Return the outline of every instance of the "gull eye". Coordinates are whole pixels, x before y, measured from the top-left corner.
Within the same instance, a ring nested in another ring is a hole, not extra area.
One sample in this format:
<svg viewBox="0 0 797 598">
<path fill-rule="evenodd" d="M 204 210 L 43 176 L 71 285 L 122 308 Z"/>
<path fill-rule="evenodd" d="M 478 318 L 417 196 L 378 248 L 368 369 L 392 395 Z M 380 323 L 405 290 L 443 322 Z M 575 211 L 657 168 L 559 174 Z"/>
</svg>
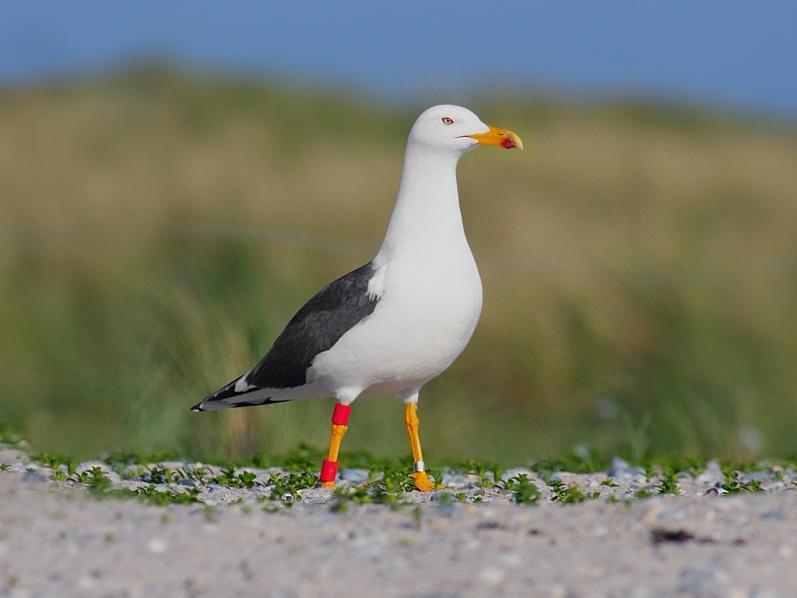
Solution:
<svg viewBox="0 0 797 598">
<path fill-rule="evenodd" d="M 454 119 L 450 117 L 446 116 L 441 119 L 441 120 L 444 125 L 451 125 L 454 123 Z"/>
</svg>

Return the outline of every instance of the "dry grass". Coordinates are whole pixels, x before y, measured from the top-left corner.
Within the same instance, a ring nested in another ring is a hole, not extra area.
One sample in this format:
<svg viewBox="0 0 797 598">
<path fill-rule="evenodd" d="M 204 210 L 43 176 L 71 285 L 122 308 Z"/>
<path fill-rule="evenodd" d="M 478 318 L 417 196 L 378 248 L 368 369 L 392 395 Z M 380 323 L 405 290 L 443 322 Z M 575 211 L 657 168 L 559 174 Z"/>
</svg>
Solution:
<svg viewBox="0 0 797 598">
<path fill-rule="evenodd" d="M 0 327 L 4 331 L 0 357 L 8 369 L 0 384 L 0 409 L 42 448 L 88 452 L 106 447 L 232 456 L 290 448 L 301 440 L 324 444 L 330 405 L 322 401 L 221 415 L 191 416 L 186 407 L 260 357 L 286 319 L 319 285 L 367 260 L 378 246 L 397 185 L 405 135 L 413 114 L 369 108 L 335 97 L 229 81 L 207 81 L 141 71 L 97 82 L 6 93 L 0 97 Z M 459 171 L 465 223 L 485 280 L 484 318 L 469 349 L 447 375 L 429 385 L 421 408 L 430 454 L 507 459 L 563 451 L 582 441 L 601 451 L 715 453 L 739 458 L 758 452 L 797 452 L 790 424 L 797 409 L 797 327 L 792 316 L 797 294 L 797 168 L 797 138 L 793 127 L 641 105 L 592 106 L 508 99 L 479 101 L 475 107 L 485 120 L 517 129 L 531 143 L 526 154 L 483 152 L 465 157 Z M 399 404 L 376 400 L 359 402 L 346 446 L 370 446 L 385 454 L 405 449 Z"/>
</svg>

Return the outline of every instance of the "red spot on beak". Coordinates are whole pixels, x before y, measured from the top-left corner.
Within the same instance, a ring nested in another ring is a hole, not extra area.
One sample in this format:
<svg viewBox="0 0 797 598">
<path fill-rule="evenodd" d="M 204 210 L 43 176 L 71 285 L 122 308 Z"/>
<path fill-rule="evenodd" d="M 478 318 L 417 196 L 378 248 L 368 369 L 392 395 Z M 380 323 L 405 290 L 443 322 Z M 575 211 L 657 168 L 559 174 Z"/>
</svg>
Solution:
<svg viewBox="0 0 797 598">
<path fill-rule="evenodd" d="M 519 136 L 512 131 L 495 127 L 489 127 L 488 131 L 484 133 L 472 134 L 466 136 L 476 140 L 479 144 L 498 146 L 507 149 L 512 149 L 516 148 L 523 149 L 523 144 Z"/>
</svg>

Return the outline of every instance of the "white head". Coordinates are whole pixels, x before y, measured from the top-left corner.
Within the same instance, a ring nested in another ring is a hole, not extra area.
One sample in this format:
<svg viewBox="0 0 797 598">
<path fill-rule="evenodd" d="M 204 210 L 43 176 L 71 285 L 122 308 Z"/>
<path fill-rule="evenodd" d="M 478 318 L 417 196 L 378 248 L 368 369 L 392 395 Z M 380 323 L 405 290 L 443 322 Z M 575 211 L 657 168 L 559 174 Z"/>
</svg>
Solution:
<svg viewBox="0 0 797 598">
<path fill-rule="evenodd" d="M 495 145 L 507 149 L 524 148 L 520 137 L 512 131 L 489 126 L 482 122 L 476 114 L 464 107 L 453 105 L 439 105 L 428 108 L 420 115 L 410 131 L 409 142 L 429 148 L 461 154 L 473 149 L 479 145 Z"/>
</svg>

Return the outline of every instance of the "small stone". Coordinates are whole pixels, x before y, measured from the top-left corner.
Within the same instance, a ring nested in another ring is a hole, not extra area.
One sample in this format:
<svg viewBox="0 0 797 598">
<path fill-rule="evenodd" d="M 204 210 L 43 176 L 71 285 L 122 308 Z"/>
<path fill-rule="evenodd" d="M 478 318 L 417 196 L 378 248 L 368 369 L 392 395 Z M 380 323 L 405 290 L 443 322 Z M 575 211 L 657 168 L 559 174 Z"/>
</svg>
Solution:
<svg viewBox="0 0 797 598">
<path fill-rule="evenodd" d="M 436 511 L 438 514 L 449 519 L 459 519 L 462 515 L 462 506 L 455 502 L 449 502 L 447 503 L 438 505 Z"/>
<path fill-rule="evenodd" d="M 522 557 L 517 553 L 513 552 L 509 552 L 501 555 L 499 559 L 505 564 L 512 567 L 519 566 L 522 562 Z"/>
<path fill-rule="evenodd" d="M 523 467 L 517 467 L 506 470 L 502 475 L 501 478 L 502 481 L 506 481 L 514 477 L 522 475 L 526 475 L 530 479 L 534 478 L 534 473 L 530 469 Z"/>
<path fill-rule="evenodd" d="M 493 567 L 485 567 L 478 573 L 478 581 L 487 585 L 497 585 L 504 581 L 505 577 L 505 572 L 499 568 Z"/>
<path fill-rule="evenodd" d="M 76 473 L 80 474 L 91 470 L 92 468 L 97 467 L 101 469 L 105 473 L 111 471 L 109 467 L 104 462 L 100 461 L 87 461 L 77 465 L 75 468 Z"/>
<path fill-rule="evenodd" d="M 38 484 L 45 483 L 49 481 L 48 477 L 42 473 L 38 471 L 26 471 L 22 477 L 22 481 L 28 483 Z"/>
<path fill-rule="evenodd" d="M 682 519 L 685 515 L 683 509 L 677 507 L 673 507 L 665 510 L 661 512 L 658 516 L 657 520 L 660 521 L 677 520 Z"/>
<path fill-rule="evenodd" d="M 715 566 L 708 566 L 699 568 L 687 567 L 680 571 L 681 584 L 679 588 L 681 592 L 693 594 L 697 594 L 709 588 L 713 589 L 719 584 L 727 584 L 728 578 L 723 570 Z"/>
<path fill-rule="evenodd" d="M 784 512 L 779 510 L 769 510 L 764 512 L 759 516 L 763 519 L 776 520 L 780 521 L 781 520 L 785 520 L 786 516 Z"/>
<path fill-rule="evenodd" d="M 656 521 L 664 510 L 665 510 L 665 506 L 658 501 L 651 500 L 650 503 L 651 503 L 644 513 L 641 519 L 642 523 L 649 525 Z"/>
<path fill-rule="evenodd" d="M 306 488 L 298 491 L 298 493 L 302 502 L 308 504 L 323 504 L 333 499 L 334 490 L 330 488 Z"/>
<path fill-rule="evenodd" d="M 165 461 L 163 462 L 149 465 L 150 468 L 155 467 L 160 467 L 169 470 L 177 470 L 185 467 L 188 463 L 181 461 Z"/>
<path fill-rule="evenodd" d="M 707 465 L 705 470 L 696 478 L 696 482 L 700 484 L 713 486 L 718 486 L 724 481 L 725 477 L 717 460 L 712 460 Z"/>
<path fill-rule="evenodd" d="M 755 471 L 742 474 L 741 481 L 745 483 L 749 483 L 754 481 L 765 482 L 769 482 L 775 478 L 774 472 L 764 471 Z"/>
<path fill-rule="evenodd" d="M 633 467 L 624 460 L 616 456 L 615 456 L 612 461 L 611 467 L 607 473 L 608 477 L 614 478 L 627 479 L 635 478 L 641 475 L 644 479 L 644 469 Z"/>
<path fill-rule="evenodd" d="M 587 474 L 583 475 L 586 481 L 585 488 L 595 489 L 599 489 L 603 487 L 603 483 L 607 478 L 606 474 L 600 473 L 594 474 Z"/>
<path fill-rule="evenodd" d="M 361 555 L 374 561 L 382 559 L 383 554 L 383 549 L 372 541 L 363 537 L 359 537 L 352 542 L 352 546 L 357 549 Z"/>
<path fill-rule="evenodd" d="M 468 476 L 464 474 L 445 472 L 442 477 L 442 483 L 446 488 L 458 490 L 474 486 L 475 484 L 470 481 Z"/>
<path fill-rule="evenodd" d="M 704 495 L 723 495 L 729 492 L 723 488 L 719 482 L 713 486 L 705 491 Z"/>
<path fill-rule="evenodd" d="M 167 542 L 159 538 L 151 538 L 148 543 L 147 546 L 150 551 L 156 554 L 162 554 L 168 550 L 168 546 Z"/>
<path fill-rule="evenodd" d="M 89 575 L 82 575 L 78 580 L 78 586 L 83 590 L 89 591 L 94 589 L 96 585 L 96 579 Z"/>
<path fill-rule="evenodd" d="M 367 482 L 369 478 L 369 470 L 358 468 L 345 468 L 340 474 L 340 479 L 344 481 L 351 482 L 357 484 Z"/>
</svg>

